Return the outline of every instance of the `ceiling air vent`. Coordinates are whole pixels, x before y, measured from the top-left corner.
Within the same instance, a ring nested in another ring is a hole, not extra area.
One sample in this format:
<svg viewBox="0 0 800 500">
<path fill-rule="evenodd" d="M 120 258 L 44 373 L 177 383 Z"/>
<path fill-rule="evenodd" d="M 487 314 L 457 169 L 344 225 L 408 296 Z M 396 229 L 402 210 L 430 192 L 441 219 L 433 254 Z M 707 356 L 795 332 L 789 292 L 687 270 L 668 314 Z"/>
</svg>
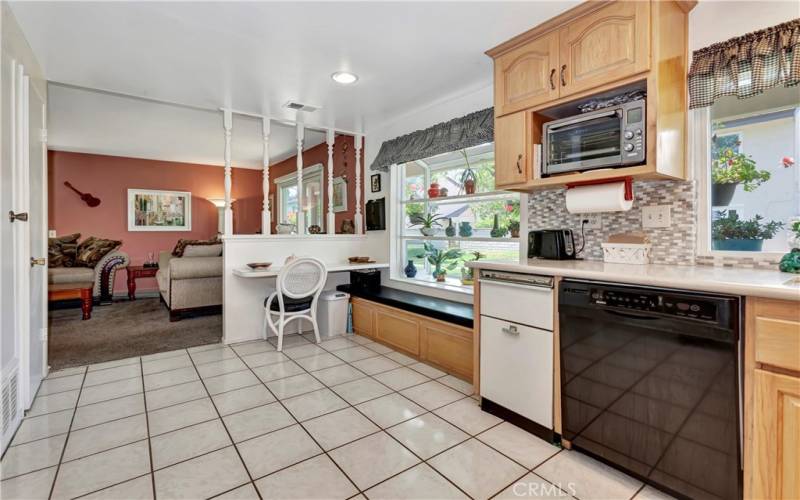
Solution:
<svg viewBox="0 0 800 500">
<path fill-rule="evenodd" d="M 283 105 L 286 108 L 296 110 L 298 111 L 313 112 L 319 109 L 321 107 L 308 104 L 298 102 L 294 101 L 289 101 Z"/>
</svg>

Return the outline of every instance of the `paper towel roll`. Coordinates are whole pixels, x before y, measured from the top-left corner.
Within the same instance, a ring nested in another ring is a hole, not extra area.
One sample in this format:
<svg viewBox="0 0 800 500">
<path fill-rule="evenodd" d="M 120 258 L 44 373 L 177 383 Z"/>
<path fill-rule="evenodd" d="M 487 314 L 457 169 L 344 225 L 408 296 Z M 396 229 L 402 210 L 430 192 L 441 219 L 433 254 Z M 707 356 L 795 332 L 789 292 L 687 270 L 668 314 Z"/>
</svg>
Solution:
<svg viewBox="0 0 800 500">
<path fill-rule="evenodd" d="M 630 210 L 633 204 L 633 200 L 625 200 L 625 182 L 612 183 L 584 186 L 571 188 L 566 191 L 566 206 L 569 213 L 593 213 L 602 212 L 625 211 Z"/>
</svg>

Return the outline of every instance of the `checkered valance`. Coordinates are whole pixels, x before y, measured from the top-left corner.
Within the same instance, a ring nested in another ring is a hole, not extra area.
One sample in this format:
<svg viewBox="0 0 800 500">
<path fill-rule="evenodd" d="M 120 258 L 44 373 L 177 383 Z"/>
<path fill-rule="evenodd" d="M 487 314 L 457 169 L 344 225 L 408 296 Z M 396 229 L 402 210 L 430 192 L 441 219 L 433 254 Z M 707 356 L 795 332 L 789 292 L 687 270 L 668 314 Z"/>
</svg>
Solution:
<svg viewBox="0 0 800 500">
<path fill-rule="evenodd" d="M 493 141 L 494 123 L 493 108 L 487 108 L 447 122 L 440 123 L 426 129 L 421 130 L 386 141 L 382 145 L 376 158 L 371 165 L 370 169 L 374 171 L 387 171 L 391 165 L 417 160 L 448 152 L 464 149 Z"/>
<path fill-rule="evenodd" d="M 785 23 L 712 45 L 694 52 L 688 78 L 690 98 L 690 108 L 710 106 L 719 97 L 727 95 L 735 95 L 739 98 L 747 98 L 759 94 L 765 90 L 782 84 L 787 87 L 800 83 L 800 18 Z"/>
</svg>

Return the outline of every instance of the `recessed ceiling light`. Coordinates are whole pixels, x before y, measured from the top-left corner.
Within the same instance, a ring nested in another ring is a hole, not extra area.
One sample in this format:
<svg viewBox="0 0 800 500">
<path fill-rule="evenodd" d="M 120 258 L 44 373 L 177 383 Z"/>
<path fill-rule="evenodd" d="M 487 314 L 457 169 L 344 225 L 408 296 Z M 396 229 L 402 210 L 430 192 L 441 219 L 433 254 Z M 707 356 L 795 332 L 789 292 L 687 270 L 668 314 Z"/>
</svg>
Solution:
<svg viewBox="0 0 800 500">
<path fill-rule="evenodd" d="M 352 73 L 348 72 L 340 71 L 341 72 L 336 72 L 331 75 L 331 78 L 336 82 L 340 84 L 347 85 L 355 83 L 358 79 L 358 76 Z"/>
</svg>

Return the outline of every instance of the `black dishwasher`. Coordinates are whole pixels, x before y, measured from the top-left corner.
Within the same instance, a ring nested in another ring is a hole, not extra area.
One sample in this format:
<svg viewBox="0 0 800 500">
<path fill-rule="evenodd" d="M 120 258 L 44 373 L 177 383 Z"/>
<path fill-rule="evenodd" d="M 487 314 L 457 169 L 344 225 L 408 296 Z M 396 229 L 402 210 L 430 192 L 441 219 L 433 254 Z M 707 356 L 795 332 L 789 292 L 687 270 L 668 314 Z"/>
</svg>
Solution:
<svg viewBox="0 0 800 500">
<path fill-rule="evenodd" d="M 670 493 L 681 497 L 735 499 L 742 497 L 740 410 L 740 328 L 741 302 L 739 297 L 565 279 L 559 286 L 562 434 L 576 448 Z"/>
</svg>

